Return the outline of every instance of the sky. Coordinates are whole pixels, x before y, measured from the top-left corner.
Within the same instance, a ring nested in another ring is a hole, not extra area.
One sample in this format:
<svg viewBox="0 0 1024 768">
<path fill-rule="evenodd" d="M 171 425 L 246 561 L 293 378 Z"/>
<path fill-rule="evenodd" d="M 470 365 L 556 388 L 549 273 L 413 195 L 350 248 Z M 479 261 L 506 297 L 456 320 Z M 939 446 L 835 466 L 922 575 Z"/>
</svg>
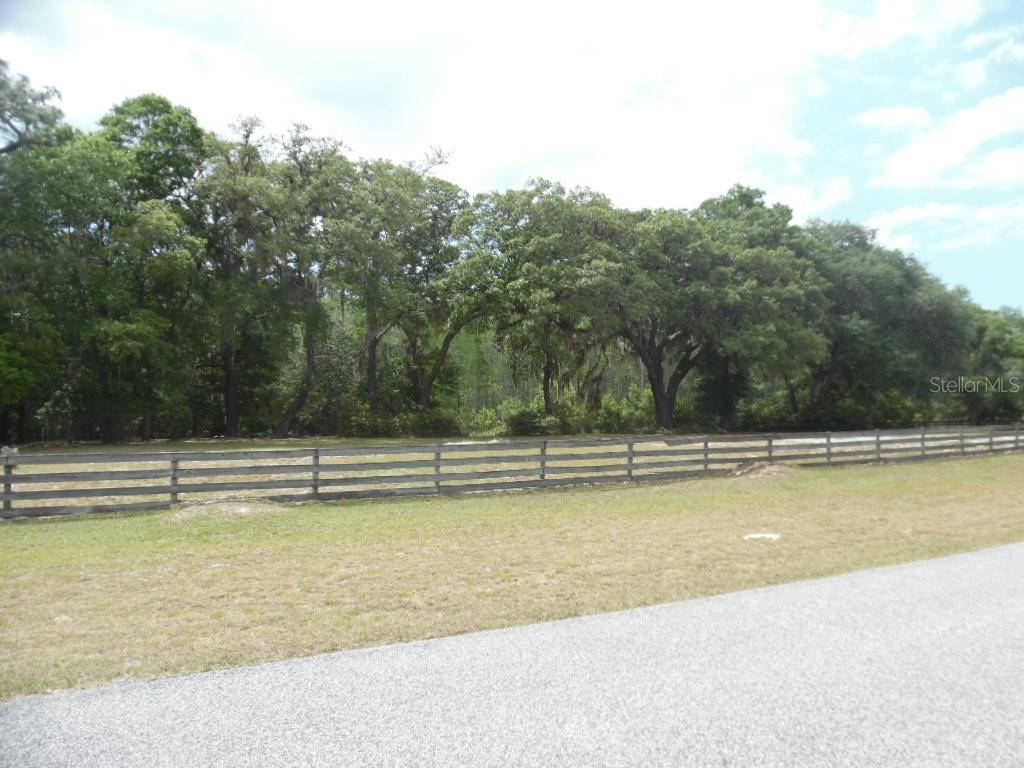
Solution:
<svg viewBox="0 0 1024 768">
<path fill-rule="evenodd" d="M 0 57 L 38 86 L 56 86 L 69 121 L 88 130 L 110 106 L 134 95 L 154 91 L 190 108 L 205 126 L 227 136 L 238 117 L 256 115 L 275 133 L 298 121 L 344 141 L 354 155 L 416 162 L 436 146 L 451 154 L 442 174 L 473 192 L 514 187 L 535 176 L 600 190 L 620 206 L 690 208 L 740 182 L 763 189 L 770 200 L 790 205 L 797 219 L 849 219 L 877 228 L 882 243 L 915 255 L 949 285 L 964 285 L 984 307 L 1024 306 L 1024 4 L 1021 0 L 906 2 L 791 0 L 784 2 L 533 2 L 333 2 L 252 0 L 149 2 L 142 0 L 0 0 Z"/>
</svg>

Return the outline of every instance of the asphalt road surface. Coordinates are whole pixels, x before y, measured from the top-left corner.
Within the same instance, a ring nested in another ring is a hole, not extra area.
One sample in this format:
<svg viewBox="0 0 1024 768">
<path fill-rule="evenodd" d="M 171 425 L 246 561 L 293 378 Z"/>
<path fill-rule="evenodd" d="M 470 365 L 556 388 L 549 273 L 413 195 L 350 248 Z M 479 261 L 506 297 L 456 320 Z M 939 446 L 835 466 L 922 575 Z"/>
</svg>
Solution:
<svg viewBox="0 0 1024 768">
<path fill-rule="evenodd" d="M 0 705 L 0 766 L 270 767 L 275 766 L 627 766 L 970 766 L 1024 766 L 1024 543 L 963 555 L 637 610 L 161 680 L 25 698 Z"/>
</svg>

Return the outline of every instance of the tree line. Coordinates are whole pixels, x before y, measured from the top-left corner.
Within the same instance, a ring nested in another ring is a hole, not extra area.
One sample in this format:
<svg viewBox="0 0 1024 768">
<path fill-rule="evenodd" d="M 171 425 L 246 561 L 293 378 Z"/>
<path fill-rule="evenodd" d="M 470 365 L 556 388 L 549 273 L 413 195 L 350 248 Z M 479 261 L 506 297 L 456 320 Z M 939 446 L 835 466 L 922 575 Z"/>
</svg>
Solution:
<svg viewBox="0 0 1024 768">
<path fill-rule="evenodd" d="M 938 420 L 1020 419 L 1024 398 L 1013 386 L 1024 369 L 1024 318 L 1018 309 L 984 310 L 961 289 L 949 289 L 911 256 L 882 246 L 865 226 L 843 221 L 794 222 L 790 208 L 767 203 L 762 192 L 739 186 L 692 209 L 623 210 L 600 193 L 536 179 L 520 189 L 472 195 L 439 175 L 445 158 L 437 152 L 418 164 L 354 158 L 340 142 L 298 126 L 283 136 L 267 136 L 256 119 L 241 120 L 230 139 L 205 131 L 186 108 L 154 94 L 130 99 L 112 108 L 89 133 L 65 124 L 53 89 L 38 89 L 0 64 L 0 441 L 126 439 L 215 435 L 541 433 L 593 430 L 857 427 Z M 1005 391 L 935 392 L 931 379 L 964 376 L 1004 380 Z"/>
</svg>

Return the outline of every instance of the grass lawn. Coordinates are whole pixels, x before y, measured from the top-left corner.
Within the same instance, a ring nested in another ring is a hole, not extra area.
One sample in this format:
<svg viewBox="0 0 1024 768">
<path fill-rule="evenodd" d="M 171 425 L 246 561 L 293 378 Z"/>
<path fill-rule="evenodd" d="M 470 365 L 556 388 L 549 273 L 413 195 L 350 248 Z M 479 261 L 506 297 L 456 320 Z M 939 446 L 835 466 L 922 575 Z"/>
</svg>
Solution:
<svg viewBox="0 0 1024 768">
<path fill-rule="evenodd" d="M 765 474 L 661 484 L 290 506 L 241 501 L 187 505 L 163 512 L 0 523 L 0 697 L 121 679 L 160 676 L 640 606 L 975 549 L 1024 539 L 1024 455 L 894 465 L 773 471 Z M 779 541 L 746 541 L 743 534 L 766 531 L 781 534 Z"/>
</svg>

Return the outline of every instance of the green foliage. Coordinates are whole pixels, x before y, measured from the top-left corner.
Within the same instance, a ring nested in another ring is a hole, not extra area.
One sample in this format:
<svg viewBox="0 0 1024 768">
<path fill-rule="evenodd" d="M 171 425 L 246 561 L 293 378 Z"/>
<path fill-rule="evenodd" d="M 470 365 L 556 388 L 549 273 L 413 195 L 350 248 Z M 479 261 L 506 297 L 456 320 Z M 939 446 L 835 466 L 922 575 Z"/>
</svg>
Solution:
<svg viewBox="0 0 1024 768">
<path fill-rule="evenodd" d="M 62 111 L 51 103 L 60 96 L 53 87 L 34 89 L 25 76 L 11 74 L 6 61 L 0 59 L 0 156 L 9 155 L 27 148 L 60 141 L 70 131 L 60 124 Z"/>
<path fill-rule="evenodd" d="M 208 139 L 188 109 L 174 105 L 168 99 L 152 94 L 148 94 L 127 100 L 113 109 L 100 120 L 101 134 L 129 153 L 132 165 L 131 193 L 141 199 L 163 199 L 177 192 L 199 171 L 208 151 Z"/>
<path fill-rule="evenodd" d="M 344 412 L 342 423 L 339 426 L 338 435 L 349 437 L 390 437 L 397 436 L 396 424 L 393 417 L 371 415 L 367 402 L 353 402 Z"/>
<path fill-rule="evenodd" d="M 962 402 L 971 423 L 987 423 L 998 420 L 1009 421 L 1024 420 L 1024 314 L 1020 310 L 1005 308 L 999 311 L 983 314 L 979 321 L 971 355 L 971 378 L 980 384 L 976 389 L 962 393 Z"/>
<path fill-rule="evenodd" d="M 810 263 L 795 250 L 798 229 L 790 224 L 790 211 L 783 206 L 766 206 L 759 191 L 736 187 L 723 197 L 706 202 L 695 212 L 665 210 L 634 213 L 622 221 L 626 235 L 612 235 L 618 244 L 590 275 L 599 306 L 607 307 L 610 326 L 646 366 L 658 425 L 671 428 L 679 389 L 691 374 L 725 357 L 769 373 L 807 364 L 823 354 L 825 344 L 813 322 L 823 307 L 822 282 Z"/>
<path fill-rule="evenodd" d="M 362 437 L 456 437 L 464 434 L 457 415 L 443 410 L 411 411 L 395 415 L 383 416 L 370 414 L 367 403 L 355 403 L 346 411 L 344 421 L 339 432 L 341 436 Z"/>
<path fill-rule="evenodd" d="M 47 385 L 56 380 L 60 370 L 59 362 L 64 353 L 59 332 L 46 308 L 30 295 L 23 295 L 8 303 L 0 299 L 0 308 L 10 320 L 10 324 L 0 324 L 0 405 L 13 406 L 31 396 L 43 391 Z"/>
<path fill-rule="evenodd" d="M 555 416 L 549 416 L 544 414 L 543 410 L 531 407 L 510 413 L 505 419 L 505 426 L 506 434 L 513 436 L 541 436 L 554 435 L 560 432 L 559 419 Z"/>
<path fill-rule="evenodd" d="M 507 402 L 503 408 L 503 421 L 506 434 L 512 436 L 539 436 L 577 433 L 587 431 L 587 421 L 581 409 L 573 404 L 565 402 L 559 403 L 552 414 L 545 413 L 543 397 L 539 396 L 530 403 L 525 405 L 518 401 Z"/>
<path fill-rule="evenodd" d="M 448 437 L 461 436 L 463 431 L 456 415 L 447 411 L 436 409 L 424 411 L 415 411 L 405 414 L 397 419 L 397 431 L 400 436 L 431 437 Z"/>
<path fill-rule="evenodd" d="M 883 418 L 883 411 L 892 412 L 880 399 L 885 392 L 900 391 L 919 398 L 926 398 L 931 376 L 954 376 L 970 369 L 970 349 L 976 333 L 977 313 L 964 294 L 946 288 L 914 259 L 877 245 L 873 231 L 845 222 L 813 222 L 804 232 L 804 246 L 816 268 L 825 280 L 828 308 L 818 323 L 828 344 L 828 354 L 801 372 L 796 382 L 807 394 L 799 413 L 803 422 L 823 426 L 854 425 Z"/>
<path fill-rule="evenodd" d="M 782 389 L 773 389 L 753 398 L 746 398 L 738 404 L 736 418 L 738 428 L 745 431 L 758 432 L 777 431 L 798 428 L 801 423 L 798 415 L 790 406 L 787 392 Z"/>
<path fill-rule="evenodd" d="M 485 407 L 471 412 L 461 420 L 466 425 L 465 431 L 472 435 L 484 436 L 497 434 L 502 428 L 502 420 L 498 417 L 497 412 L 493 409 Z"/>
<path fill-rule="evenodd" d="M 850 222 L 794 223 L 788 207 L 767 204 L 761 191 L 738 186 L 694 209 L 624 210 L 596 192 L 542 180 L 473 198 L 435 173 L 442 157 L 421 166 L 349 158 L 341 144 L 297 125 L 284 137 L 267 136 L 255 118 L 242 119 L 229 139 L 206 134 L 188 109 L 153 93 L 126 100 L 109 111 L 92 134 L 63 124 L 55 90 L 35 88 L 0 62 L 0 442 L 47 438 L 120 440 L 161 436 L 331 434 L 362 436 L 488 434 L 547 435 L 596 430 L 838 428 L 910 423 L 930 419 L 1008 420 L 1024 418 L 1024 393 L 1011 389 L 1024 375 L 1024 320 L 1019 310 L 984 311 L 901 252 L 881 247 L 872 231 Z M 932 379 L 1002 379 L 1009 390 L 935 394 Z"/>
<path fill-rule="evenodd" d="M 629 390 L 624 398 L 618 399 L 607 393 L 602 399 L 600 408 L 593 416 L 593 426 L 596 431 L 610 434 L 648 431 L 655 426 L 655 418 L 653 400 L 650 390 L 634 387 Z"/>
<path fill-rule="evenodd" d="M 474 209 L 462 217 L 460 224 L 472 253 L 486 253 L 495 255 L 495 278 L 500 289 L 493 298 L 491 317 L 496 337 L 515 362 L 520 373 L 542 374 L 546 414 L 554 413 L 551 390 L 556 373 L 608 338 L 608 330 L 599 326 L 594 317 L 595 306 L 588 295 L 579 289 L 590 263 L 605 256 L 612 247 L 601 235 L 615 215 L 608 199 L 588 190 L 571 190 L 544 180 L 533 180 L 526 189 L 478 196 Z"/>
<path fill-rule="evenodd" d="M 350 414 L 358 410 L 360 381 L 360 356 L 359 339 L 354 329 L 340 317 L 335 316 L 327 323 L 316 349 L 317 375 L 308 397 L 300 410 L 299 421 L 302 431 L 327 434 L 347 434 L 350 429 L 349 422 Z M 304 363 L 301 349 L 295 348 L 288 378 L 284 384 L 285 391 L 292 391 L 301 377 Z"/>
</svg>

